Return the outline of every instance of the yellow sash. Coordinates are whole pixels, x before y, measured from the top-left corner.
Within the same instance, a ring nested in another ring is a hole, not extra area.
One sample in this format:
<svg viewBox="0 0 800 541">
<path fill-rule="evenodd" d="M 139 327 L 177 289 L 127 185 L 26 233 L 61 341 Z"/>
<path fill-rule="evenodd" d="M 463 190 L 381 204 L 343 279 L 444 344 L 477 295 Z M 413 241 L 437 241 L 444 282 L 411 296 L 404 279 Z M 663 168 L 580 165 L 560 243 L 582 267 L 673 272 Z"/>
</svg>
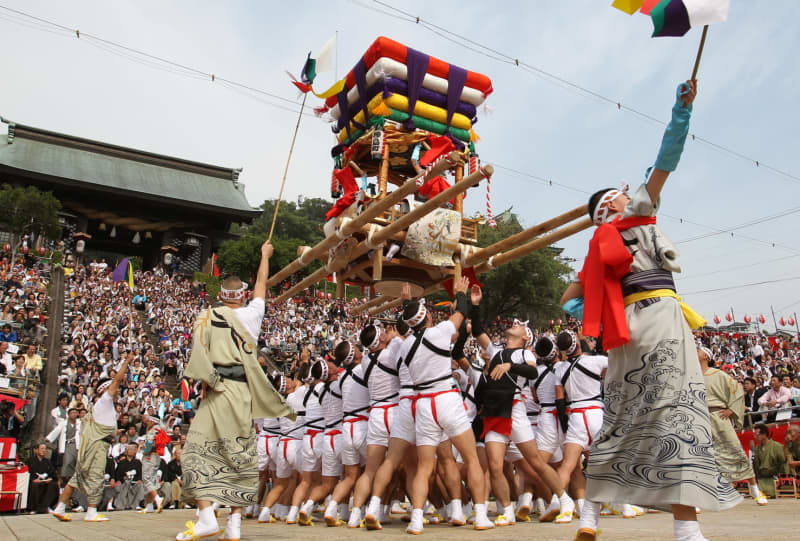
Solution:
<svg viewBox="0 0 800 541">
<path fill-rule="evenodd" d="M 673 291 L 669 289 L 655 289 L 657 290 L 644 291 L 630 294 L 624 297 L 624 302 L 625 306 L 644 300 L 649 299 L 665 297 L 675 298 L 678 302 L 682 310 L 684 316 L 691 329 L 696 329 L 702 327 L 706 324 L 706 320 L 688 305 L 682 301 L 681 297 Z"/>
</svg>

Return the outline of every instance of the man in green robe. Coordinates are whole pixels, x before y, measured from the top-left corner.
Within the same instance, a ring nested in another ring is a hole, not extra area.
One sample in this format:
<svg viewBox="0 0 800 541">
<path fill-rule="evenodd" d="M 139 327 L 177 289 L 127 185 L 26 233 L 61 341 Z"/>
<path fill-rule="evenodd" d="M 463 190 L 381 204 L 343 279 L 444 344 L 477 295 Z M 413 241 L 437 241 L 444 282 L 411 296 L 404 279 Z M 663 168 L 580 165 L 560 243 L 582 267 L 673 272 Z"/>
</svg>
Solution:
<svg viewBox="0 0 800 541">
<path fill-rule="evenodd" d="M 783 446 L 770 438 L 769 429 L 765 424 L 757 424 L 754 430 L 756 440 L 758 444 L 754 451 L 755 457 L 754 463 L 756 475 L 757 475 L 759 487 L 767 496 L 775 498 L 776 494 L 774 483 L 774 477 L 787 473 L 787 462 L 784 453 Z"/>
<path fill-rule="evenodd" d="M 109 520 L 103 515 L 97 513 L 97 506 L 102 498 L 107 458 L 110 446 L 117 429 L 117 415 L 114 402 L 119 390 L 119 386 L 126 377 L 128 362 L 127 357 L 122 363 L 113 379 L 102 381 L 97 388 L 97 399 L 90 412 L 81 422 L 81 442 L 77 457 L 75 472 L 62 492 L 57 505 L 51 514 L 61 521 L 68 522 L 72 520 L 66 512 L 66 505 L 76 488 L 87 497 L 88 504 L 84 522 L 103 522 Z"/>
<path fill-rule="evenodd" d="M 730 483 L 747 480 L 751 496 L 758 505 L 767 505 L 768 501 L 764 493 L 759 490 L 753 470 L 737 436 L 736 429 L 741 429 L 744 416 L 744 392 L 742 386 L 726 373 L 710 366 L 713 362 L 711 351 L 705 347 L 698 347 L 698 357 L 705 381 L 707 403 L 710 414 L 715 461 L 720 472 Z"/>
<path fill-rule="evenodd" d="M 268 381 L 257 360 L 257 344 L 265 311 L 266 286 L 269 272 L 269 260 L 274 250 L 268 240 L 261 247 L 261 260 L 252 299 L 246 307 L 247 285 L 235 276 L 223 280 L 219 296 L 223 307 L 212 307 L 198 314 L 193 330 L 192 351 L 184 376 L 202 381 L 201 402 L 188 433 L 182 455 L 183 487 L 186 497 L 197 501 L 199 516 L 197 523 L 187 523 L 187 529 L 176 536 L 176 541 L 184 541 L 216 537 L 220 532 L 212 503 L 231 507 L 231 514 L 221 540 L 240 540 L 242 507 L 256 503 L 259 477 L 254 419 L 290 417 L 294 419 L 296 415 Z"/>
<path fill-rule="evenodd" d="M 800 474 L 800 425 L 792 424 L 788 426 L 785 438 L 784 448 L 784 452 L 790 471 L 796 475 Z"/>
</svg>

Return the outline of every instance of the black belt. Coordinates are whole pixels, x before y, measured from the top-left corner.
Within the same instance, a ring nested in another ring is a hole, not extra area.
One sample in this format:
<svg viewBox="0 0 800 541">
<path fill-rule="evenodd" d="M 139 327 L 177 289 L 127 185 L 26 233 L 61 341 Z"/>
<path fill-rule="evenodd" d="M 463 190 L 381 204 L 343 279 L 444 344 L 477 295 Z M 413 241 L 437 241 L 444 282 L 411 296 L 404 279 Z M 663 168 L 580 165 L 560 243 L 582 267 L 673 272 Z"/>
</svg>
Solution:
<svg viewBox="0 0 800 541">
<path fill-rule="evenodd" d="M 240 365 L 227 366 L 215 365 L 213 366 L 222 379 L 228 379 L 243 382 L 247 382 L 247 379 L 244 367 Z"/>
<path fill-rule="evenodd" d="M 674 280 L 671 272 L 661 269 L 652 269 L 650 270 L 630 273 L 622 278 L 621 283 L 623 296 L 627 296 L 634 293 L 660 289 L 669 289 L 676 292 Z"/>
<path fill-rule="evenodd" d="M 540 407 L 554 407 L 557 405 L 554 403 L 540 403 Z"/>
</svg>

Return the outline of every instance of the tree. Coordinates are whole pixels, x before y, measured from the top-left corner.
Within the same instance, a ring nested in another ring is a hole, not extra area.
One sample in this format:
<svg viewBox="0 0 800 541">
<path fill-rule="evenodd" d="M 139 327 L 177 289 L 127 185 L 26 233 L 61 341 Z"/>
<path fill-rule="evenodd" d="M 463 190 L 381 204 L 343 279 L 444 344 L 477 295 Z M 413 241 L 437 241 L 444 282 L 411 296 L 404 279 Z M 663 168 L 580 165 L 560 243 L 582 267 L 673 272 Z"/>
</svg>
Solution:
<svg viewBox="0 0 800 541">
<path fill-rule="evenodd" d="M 274 248 L 274 254 L 270 261 L 271 273 L 283 268 L 297 258 L 297 247 L 302 246 L 312 246 L 323 240 L 322 226 L 325 221 L 325 215 L 331 206 L 330 202 L 320 198 L 300 198 L 296 203 L 291 201 L 281 201 L 272 240 Z M 232 273 L 244 280 L 250 279 L 257 271 L 260 260 L 260 247 L 268 236 L 274 211 L 275 199 L 262 203 L 262 214 L 253 221 L 252 225 L 242 228 L 243 235 L 239 239 L 227 241 L 219 249 L 219 259 L 220 269 L 225 273 Z M 316 261 L 297 272 L 297 276 L 305 276 L 320 266 Z"/>
<path fill-rule="evenodd" d="M 491 321 L 498 317 L 518 317 L 530 320 L 531 325 L 540 324 L 562 313 L 559 301 L 566 285 L 570 268 L 558 259 L 556 250 L 545 248 L 508 263 L 479 277 L 484 286 L 484 298 L 481 304 L 487 321 Z M 482 248 L 519 232 L 523 229 L 516 215 L 512 213 L 509 218 L 499 222 L 495 230 L 483 224 L 479 230 L 479 243 Z"/>
<path fill-rule="evenodd" d="M 58 219 L 58 212 L 61 208 L 60 202 L 49 192 L 43 192 L 33 186 L 24 187 L 12 187 L 5 183 L 0 190 L 0 206 L 3 210 L 0 214 L 0 227 L 11 233 L 12 262 L 15 256 L 17 246 L 22 240 L 23 236 L 29 234 L 40 235 L 47 238 L 56 239 L 62 234 Z"/>
</svg>

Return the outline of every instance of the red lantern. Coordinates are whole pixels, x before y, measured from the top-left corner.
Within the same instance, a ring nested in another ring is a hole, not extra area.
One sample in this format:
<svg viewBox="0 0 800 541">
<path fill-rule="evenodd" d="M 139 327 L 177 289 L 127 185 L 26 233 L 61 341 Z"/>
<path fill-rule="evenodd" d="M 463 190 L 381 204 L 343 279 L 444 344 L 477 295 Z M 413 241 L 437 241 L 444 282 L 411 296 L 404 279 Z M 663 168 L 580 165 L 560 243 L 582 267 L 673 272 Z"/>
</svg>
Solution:
<svg viewBox="0 0 800 541">
<path fill-rule="evenodd" d="M 40 256 L 44 256 L 46 254 L 46 250 L 44 246 L 40 246 L 37 251 Z"/>
<path fill-rule="evenodd" d="M 784 318 L 782 316 L 779 320 L 779 322 L 781 326 L 785 326 L 786 323 Z"/>
<path fill-rule="evenodd" d="M 758 317 L 758 319 L 759 323 L 764 324 L 766 321 L 765 315 L 761 314 Z"/>
<path fill-rule="evenodd" d="M 721 318 L 717 315 L 715 315 L 713 319 L 714 323 L 718 325 L 721 321 Z"/>
<path fill-rule="evenodd" d="M 733 319 L 731 314 L 729 313 L 727 313 L 726 316 L 726 320 L 729 322 L 731 322 Z"/>
<path fill-rule="evenodd" d="M 27 244 L 23 244 L 20 251 L 22 252 L 20 253 L 26 254 L 29 252 L 29 248 L 28 248 Z"/>
<path fill-rule="evenodd" d="M 790 317 L 787 322 L 789 326 L 793 326 L 795 325 L 795 321 L 793 317 Z"/>
<path fill-rule="evenodd" d="M 12 251 L 11 250 L 11 248 L 10 244 L 6 243 L 3 246 L 3 251 L 8 252 Z"/>
<path fill-rule="evenodd" d="M 549 323 L 550 326 L 553 326 L 554 324 L 554 320 L 550 320 Z"/>
<path fill-rule="evenodd" d="M 558 319 L 557 321 L 557 325 L 562 325 L 562 319 Z"/>
<path fill-rule="evenodd" d="M 745 315 L 744 318 L 745 323 L 750 324 L 752 320 L 751 316 L 747 315 Z"/>
</svg>

